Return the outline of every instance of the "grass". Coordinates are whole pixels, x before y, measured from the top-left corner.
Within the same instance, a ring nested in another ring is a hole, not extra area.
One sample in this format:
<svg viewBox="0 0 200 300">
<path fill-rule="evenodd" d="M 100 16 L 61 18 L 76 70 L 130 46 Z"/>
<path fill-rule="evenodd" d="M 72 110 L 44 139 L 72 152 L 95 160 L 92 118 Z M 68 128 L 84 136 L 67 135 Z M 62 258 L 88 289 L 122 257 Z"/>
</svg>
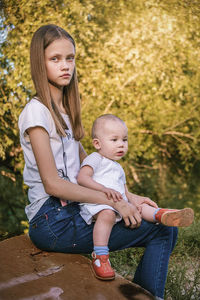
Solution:
<svg viewBox="0 0 200 300">
<path fill-rule="evenodd" d="M 187 228 L 179 230 L 179 236 L 177 245 L 170 261 L 168 276 L 166 286 L 166 299 L 173 300 L 188 300 L 193 299 L 195 300 L 200 299 L 200 221 L 196 221 L 193 225 Z"/>
<path fill-rule="evenodd" d="M 170 259 L 168 275 L 165 292 L 165 299 L 168 300 L 195 300 L 200 299 L 200 221 L 195 221 L 194 224 L 187 228 L 179 228 L 179 234 L 178 241 L 175 249 Z M 112 265 L 118 273 L 127 279 L 132 280 L 138 263 L 140 259 L 143 254 L 143 249 L 132 248 L 134 249 L 128 249 L 121 251 L 110 253 L 110 258 Z"/>
<path fill-rule="evenodd" d="M 200 268 L 199 259 L 192 258 L 186 254 L 183 261 L 178 258 L 174 258 L 171 263 L 169 269 L 166 287 L 165 295 L 167 300 L 188 300 L 193 299 L 195 300 L 200 299 L 200 273 L 199 266 Z"/>
</svg>

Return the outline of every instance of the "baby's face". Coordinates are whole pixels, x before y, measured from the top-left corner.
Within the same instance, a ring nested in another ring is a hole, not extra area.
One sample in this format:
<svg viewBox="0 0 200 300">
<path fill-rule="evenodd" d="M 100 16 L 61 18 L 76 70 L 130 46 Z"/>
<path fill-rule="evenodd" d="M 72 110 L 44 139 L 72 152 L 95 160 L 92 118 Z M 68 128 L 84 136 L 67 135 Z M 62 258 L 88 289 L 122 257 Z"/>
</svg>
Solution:
<svg viewBox="0 0 200 300">
<path fill-rule="evenodd" d="M 116 120 L 107 120 L 101 123 L 98 133 L 99 147 L 98 151 L 101 155 L 106 157 L 112 160 L 118 160 L 122 158 L 127 152 L 128 148 L 128 131 L 126 126 L 123 122 Z"/>
</svg>

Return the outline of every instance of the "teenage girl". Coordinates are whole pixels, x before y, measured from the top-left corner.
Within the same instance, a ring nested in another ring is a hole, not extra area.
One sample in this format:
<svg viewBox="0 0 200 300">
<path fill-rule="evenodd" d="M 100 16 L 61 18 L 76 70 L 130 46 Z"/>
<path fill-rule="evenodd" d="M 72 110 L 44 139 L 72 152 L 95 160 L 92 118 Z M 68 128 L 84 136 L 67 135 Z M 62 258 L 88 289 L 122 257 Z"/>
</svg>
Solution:
<svg viewBox="0 0 200 300">
<path fill-rule="evenodd" d="M 36 92 L 35 97 L 26 105 L 19 118 L 20 139 L 25 158 L 24 181 L 29 187 L 28 195 L 30 203 L 25 209 L 29 222 L 29 235 L 34 244 L 42 250 L 68 253 L 91 253 L 93 249 L 93 224 L 88 225 L 80 215 L 79 202 L 110 205 L 119 212 L 123 220 L 113 226 L 108 245 L 110 252 L 130 247 L 146 247 L 144 254 L 135 273 L 134 282 L 138 284 L 149 291 L 159 299 L 164 299 L 164 288 L 167 274 L 169 257 L 175 245 L 177 236 L 177 228 L 158 225 L 142 220 L 136 205 L 145 203 L 153 206 L 157 205 L 148 198 L 132 195 L 129 203 L 123 200 L 117 201 L 108 200 L 105 193 L 80 186 L 76 183 L 76 177 L 79 171 L 80 165 L 86 154 L 80 142 L 83 135 L 83 129 L 81 121 L 80 104 L 75 64 L 75 56 L 76 52 L 74 40 L 66 31 L 56 25 L 47 25 L 39 28 L 35 33 L 32 39 L 30 52 L 31 72 Z M 65 200 L 67 205 L 62 206 L 60 199 Z"/>
</svg>

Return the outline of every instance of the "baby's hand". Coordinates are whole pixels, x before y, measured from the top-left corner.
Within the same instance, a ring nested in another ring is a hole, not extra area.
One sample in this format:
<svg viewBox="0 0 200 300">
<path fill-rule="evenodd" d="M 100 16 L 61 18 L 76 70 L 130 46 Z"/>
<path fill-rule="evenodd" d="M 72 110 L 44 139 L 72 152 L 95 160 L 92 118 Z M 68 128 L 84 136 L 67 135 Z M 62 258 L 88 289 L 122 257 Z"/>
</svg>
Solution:
<svg viewBox="0 0 200 300">
<path fill-rule="evenodd" d="M 120 193 L 117 191 L 113 189 L 104 187 L 102 191 L 104 192 L 109 200 L 111 200 L 111 199 L 115 202 L 123 200 L 123 198 L 121 194 L 122 193 Z"/>
</svg>

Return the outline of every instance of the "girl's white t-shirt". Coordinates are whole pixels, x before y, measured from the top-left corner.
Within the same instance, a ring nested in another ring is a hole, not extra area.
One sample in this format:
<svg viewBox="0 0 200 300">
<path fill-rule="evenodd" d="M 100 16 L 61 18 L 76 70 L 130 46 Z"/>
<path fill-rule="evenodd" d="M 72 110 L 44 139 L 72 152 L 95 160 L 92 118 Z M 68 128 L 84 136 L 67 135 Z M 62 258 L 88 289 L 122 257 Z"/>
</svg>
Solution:
<svg viewBox="0 0 200 300">
<path fill-rule="evenodd" d="M 28 196 L 30 204 L 26 206 L 25 211 L 29 220 L 30 221 L 35 215 L 50 195 L 45 192 L 32 149 L 29 137 L 26 130 L 29 128 L 39 126 L 44 128 L 49 135 L 51 148 L 55 161 L 56 167 L 58 171 L 58 174 L 63 174 L 68 176 L 71 182 L 77 183 L 76 178 L 80 168 L 79 149 L 79 142 L 74 139 L 69 117 L 65 114 L 61 114 L 69 129 L 66 132 L 66 137 L 60 137 L 57 133 L 54 121 L 48 108 L 35 98 L 34 98 L 29 102 L 28 102 L 19 117 L 20 142 L 23 150 L 25 163 L 23 175 L 25 184 L 29 186 Z M 63 157 L 63 152 L 65 152 L 65 157 Z M 65 166 L 67 170 L 67 175 L 65 170 Z M 64 145 L 64 151 L 62 150 Z"/>
</svg>

